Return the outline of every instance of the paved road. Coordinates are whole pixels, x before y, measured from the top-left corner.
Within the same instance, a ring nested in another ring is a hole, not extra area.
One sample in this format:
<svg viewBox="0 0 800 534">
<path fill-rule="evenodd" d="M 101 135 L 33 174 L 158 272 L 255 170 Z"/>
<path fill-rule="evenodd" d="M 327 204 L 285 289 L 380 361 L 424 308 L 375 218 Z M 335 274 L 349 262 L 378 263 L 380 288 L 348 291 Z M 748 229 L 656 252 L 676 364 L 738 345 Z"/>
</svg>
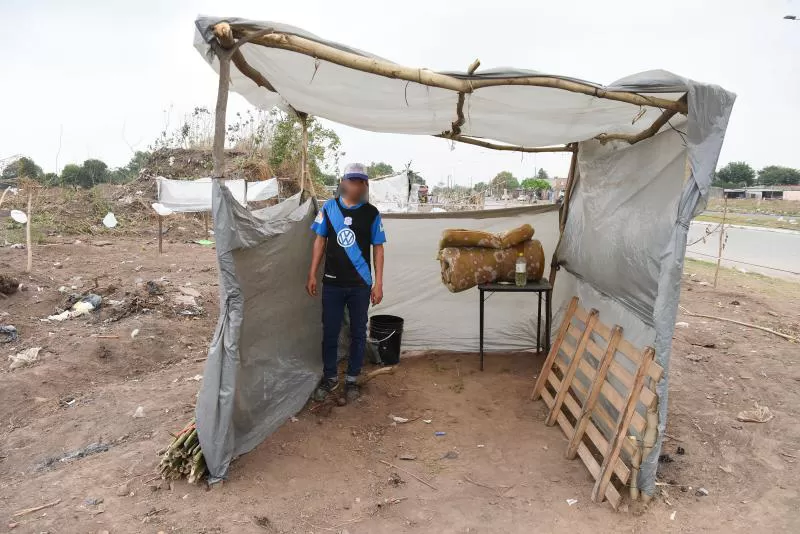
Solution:
<svg viewBox="0 0 800 534">
<path fill-rule="evenodd" d="M 760 273 L 771 276 L 776 276 L 800 280 L 800 232 L 750 227 L 732 227 L 727 229 L 727 240 L 723 254 L 722 265 Z M 717 223 L 693 222 L 689 230 L 688 239 L 687 256 L 708 261 L 716 261 L 719 243 L 719 234 L 718 230 L 704 241 L 697 242 L 705 232 L 706 228 L 717 228 Z"/>
</svg>

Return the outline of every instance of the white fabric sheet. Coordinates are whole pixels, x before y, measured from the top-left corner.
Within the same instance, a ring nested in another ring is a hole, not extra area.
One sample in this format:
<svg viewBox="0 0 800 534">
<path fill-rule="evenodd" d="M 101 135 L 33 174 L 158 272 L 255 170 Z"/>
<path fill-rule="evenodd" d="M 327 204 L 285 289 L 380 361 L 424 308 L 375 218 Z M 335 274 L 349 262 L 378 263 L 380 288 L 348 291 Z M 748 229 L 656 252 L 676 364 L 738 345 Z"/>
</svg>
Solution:
<svg viewBox="0 0 800 534">
<path fill-rule="evenodd" d="M 210 211 L 212 206 L 212 183 L 210 177 L 201 178 L 194 180 L 175 180 L 162 177 L 157 177 L 158 200 L 160 205 L 174 212 L 203 212 Z M 265 181 L 248 182 L 246 188 L 244 179 L 226 180 L 225 183 L 233 196 L 239 203 L 244 205 L 245 193 L 249 202 L 264 200 L 278 196 L 278 186 L 277 179 L 273 178 Z"/>
</svg>

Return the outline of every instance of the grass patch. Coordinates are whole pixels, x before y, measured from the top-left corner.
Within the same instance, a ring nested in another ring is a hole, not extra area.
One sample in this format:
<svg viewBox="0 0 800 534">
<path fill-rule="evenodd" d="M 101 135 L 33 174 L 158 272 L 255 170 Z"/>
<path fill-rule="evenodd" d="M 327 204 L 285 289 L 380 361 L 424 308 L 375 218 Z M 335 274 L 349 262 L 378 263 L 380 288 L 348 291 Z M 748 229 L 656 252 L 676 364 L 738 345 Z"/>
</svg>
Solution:
<svg viewBox="0 0 800 534">
<path fill-rule="evenodd" d="M 769 200 L 747 199 L 728 199 L 727 204 L 729 213 L 756 214 L 792 216 L 800 216 L 800 202 L 788 200 Z M 709 200 L 706 210 L 723 212 L 724 208 L 724 201 L 720 199 Z"/>
</svg>

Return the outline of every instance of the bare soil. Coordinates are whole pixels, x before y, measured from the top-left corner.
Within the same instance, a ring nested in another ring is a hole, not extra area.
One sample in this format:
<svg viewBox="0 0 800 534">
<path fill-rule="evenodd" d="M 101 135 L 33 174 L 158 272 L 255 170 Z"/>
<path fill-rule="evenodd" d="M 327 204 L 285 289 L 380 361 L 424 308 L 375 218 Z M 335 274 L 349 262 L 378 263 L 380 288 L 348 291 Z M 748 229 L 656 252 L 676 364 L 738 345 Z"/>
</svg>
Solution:
<svg viewBox="0 0 800 534">
<path fill-rule="evenodd" d="M 0 531 L 35 533 L 112 533 L 477 532 L 800 532 L 798 465 L 800 461 L 800 376 L 798 345 L 758 330 L 681 314 L 673 348 L 666 453 L 672 461 L 660 466 L 661 492 L 641 516 L 590 501 L 592 479 L 581 462 L 563 459 L 566 441 L 559 428 L 544 426 L 544 403 L 528 400 L 543 357 L 529 353 L 489 355 L 485 372 L 479 372 L 477 355 L 445 353 L 406 354 L 397 373 L 370 381 L 361 402 L 328 411 L 307 409 L 248 454 L 233 463 L 228 483 L 212 490 L 179 482 L 170 485 L 155 478 L 156 454 L 192 416 L 207 344 L 217 319 L 217 277 L 214 250 L 193 243 L 192 228 L 167 242 L 165 255 L 158 256 L 153 234 L 116 238 L 110 246 L 93 246 L 93 237 L 36 247 L 34 275 L 23 275 L 26 251 L 0 247 L 0 273 L 18 277 L 23 290 L 0 302 L 0 324 L 15 324 L 21 337 L 0 347 L 4 355 L 42 346 L 40 362 L 9 372 L 7 362 L 0 369 Z M 688 262 L 681 303 L 691 311 L 756 323 L 791 334 L 800 331 L 799 284 L 723 270 L 719 290 L 712 289 L 713 269 L 704 263 Z M 126 303 L 61 323 L 40 321 L 63 304 L 62 286 Z M 200 316 L 183 316 L 173 300 L 183 286 L 199 290 Z M 765 424 L 737 422 L 736 414 L 756 403 L 768 406 L 776 417 Z M 92 451 L 108 449 L 66 462 L 58 458 L 96 443 Z M 14 518 L 15 512 L 59 500 L 55 506 Z M 149 294 L 147 281 L 156 281 L 163 294 Z M 390 414 L 412 420 L 393 425 Z M 141 405 L 144 417 L 132 417 Z M 701 486 L 709 496 L 695 495 Z"/>
</svg>

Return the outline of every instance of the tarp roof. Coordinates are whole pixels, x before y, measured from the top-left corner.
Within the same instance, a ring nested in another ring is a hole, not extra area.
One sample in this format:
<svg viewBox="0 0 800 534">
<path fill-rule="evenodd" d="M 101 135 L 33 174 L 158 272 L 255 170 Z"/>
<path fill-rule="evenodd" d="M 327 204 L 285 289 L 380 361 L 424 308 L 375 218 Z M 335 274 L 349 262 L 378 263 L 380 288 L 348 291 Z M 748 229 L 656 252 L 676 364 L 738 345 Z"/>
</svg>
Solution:
<svg viewBox="0 0 800 534">
<path fill-rule="evenodd" d="M 687 80 L 665 71 L 649 71 L 627 77 L 605 86 L 568 77 L 510 68 L 479 71 L 471 75 L 466 72 L 437 73 L 423 69 L 409 69 L 389 62 L 375 55 L 320 38 L 306 31 L 284 24 L 243 19 L 200 16 L 196 21 L 196 47 L 217 71 L 220 64 L 211 50 L 215 24 L 227 22 L 235 39 L 252 39 L 240 48 L 241 55 L 231 70 L 231 88 L 257 107 L 268 109 L 278 105 L 366 130 L 390 133 L 439 135 L 459 130 L 460 135 L 494 140 L 519 146 L 538 147 L 582 141 L 604 134 L 634 134 L 645 130 L 662 115 L 664 102 L 674 104 L 687 90 Z M 590 95 L 560 88 L 525 85 L 532 76 L 545 83 L 577 87 Z M 657 105 L 639 105 L 609 98 L 609 93 L 619 92 Z M 258 74 L 262 86 L 241 71 L 242 60 Z M 365 71 L 377 65 L 388 68 L 388 75 Z M 407 80 L 409 71 L 417 73 L 423 83 Z M 426 84 L 430 77 L 451 88 Z M 466 94 L 455 89 L 460 82 L 468 88 Z M 328 53 L 313 50 L 318 44 Z M 342 65 L 356 60 L 356 67 Z M 460 114 L 463 124 L 456 125 Z"/>
</svg>

